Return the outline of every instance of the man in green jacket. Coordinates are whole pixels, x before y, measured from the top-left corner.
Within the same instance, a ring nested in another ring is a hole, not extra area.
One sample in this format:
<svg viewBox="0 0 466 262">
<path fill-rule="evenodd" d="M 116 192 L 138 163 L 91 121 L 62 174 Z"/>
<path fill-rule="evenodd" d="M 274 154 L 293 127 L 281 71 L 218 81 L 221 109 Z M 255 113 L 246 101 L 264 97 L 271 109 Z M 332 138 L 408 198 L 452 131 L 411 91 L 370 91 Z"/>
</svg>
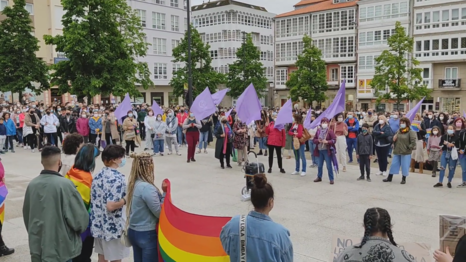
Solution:
<svg viewBox="0 0 466 262">
<path fill-rule="evenodd" d="M 66 262 L 80 255 L 82 246 L 80 234 L 86 230 L 89 222 L 89 215 L 79 194 L 73 182 L 60 175 L 61 164 L 61 150 L 56 147 L 48 146 L 43 149 L 41 155 L 41 162 L 44 168 L 40 175 L 32 180 L 29 184 L 26 191 L 23 208 L 23 217 L 28 235 L 29 245 L 32 262 Z"/>
</svg>

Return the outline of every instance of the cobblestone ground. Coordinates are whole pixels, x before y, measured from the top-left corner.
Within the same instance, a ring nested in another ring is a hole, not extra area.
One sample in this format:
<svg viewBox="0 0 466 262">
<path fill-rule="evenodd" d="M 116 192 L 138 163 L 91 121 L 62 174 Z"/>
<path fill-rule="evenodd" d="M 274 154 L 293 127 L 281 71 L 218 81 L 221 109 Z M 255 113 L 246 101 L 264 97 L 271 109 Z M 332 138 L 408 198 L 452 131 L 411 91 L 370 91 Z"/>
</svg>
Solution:
<svg viewBox="0 0 466 262">
<path fill-rule="evenodd" d="M 460 166 L 453 181 L 454 189 L 431 187 L 438 181 L 427 174 L 412 174 L 408 177 L 406 185 L 400 185 L 401 178 L 396 176 L 393 183 L 382 183 L 383 178 L 372 175 L 372 182 L 356 181 L 359 174 L 359 167 L 350 164 L 347 171 L 339 174 L 334 185 L 329 185 L 326 170 L 323 183 L 313 183 L 317 173 L 317 168 L 307 168 L 307 176 L 303 177 L 289 175 L 294 169 L 295 159 L 284 159 L 284 167 L 287 173 L 280 174 L 276 162 L 272 174 L 268 174 L 269 181 L 276 189 L 275 206 L 271 213 L 272 219 L 289 229 L 294 246 L 294 261 L 301 262 L 329 261 L 331 250 L 331 240 L 334 235 L 363 237 L 362 221 L 365 210 L 371 207 L 382 207 L 387 209 L 392 217 L 394 237 L 397 242 L 422 242 L 430 244 L 434 248 L 438 248 L 438 214 L 464 214 L 466 190 L 455 188 L 460 182 Z M 240 192 L 245 183 L 240 166 L 233 165 L 233 169 L 221 169 L 212 148 L 208 148 L 208 153 L 196 155 L 197 162 L 186 164 L 186 147 L 182 147 L 182 156 L 155 156 L 156 183 L 159 184 L 165 177 L 172 181 L 172 195 L 175 205 L 189 212 L 208 215 L 232 216 L 246 213 L 252 209 L 251 202 L 241 202 Z M 30 261 L 27 236 L 22 217 L 22 208 L 25 190 L 30 180 L 38 175 L 42 168 L 40 161 L 40 154 L 19 148 L 14 152 L 2 156 L 6 171 L 6 182 L 10 192 L 6 201 L 5 220 L 3 236 L 7 245 L 16 249 L 15 254 L 0 259 L 5 262 Z M 131 163 L 130 159 L 122 170 L 124 174 L 129 174 Z M 259 156 L 259 161 L 267 167 L 267 157 Z M 372 164 L 372 173 L 377 171 L 377 164 Z M 96 170 L 102 167 L 100 158 Z M 133 261 L 131 257 L 123 261 Z"/>
</svg>

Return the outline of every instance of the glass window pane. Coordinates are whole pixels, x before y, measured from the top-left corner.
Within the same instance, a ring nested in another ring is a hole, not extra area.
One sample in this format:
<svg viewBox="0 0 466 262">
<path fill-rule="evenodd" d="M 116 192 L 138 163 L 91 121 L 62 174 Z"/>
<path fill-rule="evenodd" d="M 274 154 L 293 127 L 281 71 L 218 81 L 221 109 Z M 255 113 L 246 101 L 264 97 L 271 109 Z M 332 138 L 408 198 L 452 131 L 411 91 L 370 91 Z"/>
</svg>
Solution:
<svg viewBox="0 0 466 262">
<path fill-rule="evenodd" d="M 432 40 L 432 50 L 439 50 L 439 42 L 440 42 L 437 38 L 436 40 Z"/>
<path fill-rule="evenodd" d="M 416 16 L 416 24 L 422 24 L 422 13 L 417 13 Z"/>
<path fill-rule="evenodd" d="M 430 22 L 431 13 L 430 12 L 426 12 L 425 14 L 424 12 L 424 23 L 430 23 L 431 21 Z"/>
<path fill-rule="evenodd" d="M 449 39 L 442 39 L 442 50 L 448 49 L 448 47 Z"/>
<path fill-rule="evenodd" d="M 392 6 L 392 15 L 397 15 L 399 12 L 399 3 L 393 3 Z"/>
<path fill-rule="evenodd" d="M 434 11 L 433 14 L 433 22 L 439 22 L 440 20 L 439 21 L 440 17 L 440 12 L 438 11 Z"/>
<path fill-rule="evenodd" d="M 416 51 L 422 51 L 422 47 L 421 49 L 422 45 L 422 42 L 420 41 L 416 41 Z"/>
<path fill-rule="evenodd" d="M 391 12 L 391 5 L 389 4 L 385 4 L 384 7 L 384 14 L 385 16 L 389 16 Z"/>
<path fill-rule="evenodd" d="M 361 9 L 360 7 L 360 19 L 365 19 L 366 17 L 366 7 L 362 7 Z"/>
<path fill-rule="evenodd" d="M 376 19 L 380 19 L 382 14 L 382 7 L 383 6 L 379 5 L 375 7 L 375 17 Z"/>
<path fill-rule="evenodd" d="M 430 51 L 430 40 L 425 40 L 424 43 L 424 51 Z"/>
<path fill-rule="evenodd" d="M 449 21 L 449 10 L 443 10 L 442 13 L 442 21 Z"/>
<path fill-rule="evenodd" d="M 459 18 L 459 9 L 452 9 L 452 20 L 458 20 Z"/>
<path fill-rule="evenodd" d="M 374 7 L 368 7 L 367 10 L 367 18 L 373 18 L 374 16 Z"/>
<path fill-rule="evenodd" d="M 451 48 L 454 49 L 458 49 L 458 38 L 452 38 L 451 41 Z"/>
<path fill-rule="evenodd" d="M 462 17 L 461 15 L 462 19 L 466 19 L 466 8 L 462 8 Z"/>
<path fill-rule="evenodd" d="M 381 31 L 375 31 L 374 38 L 375 41 L 380 41 L 381 39 Z"/>
<path fill-rule="evenodd" d="M 430 77 L 430 72 L 429 74 L 430 69 L 428 68 L 424 68 L 423 71 L 423 78 L 426 79 Z"/>
</svg>

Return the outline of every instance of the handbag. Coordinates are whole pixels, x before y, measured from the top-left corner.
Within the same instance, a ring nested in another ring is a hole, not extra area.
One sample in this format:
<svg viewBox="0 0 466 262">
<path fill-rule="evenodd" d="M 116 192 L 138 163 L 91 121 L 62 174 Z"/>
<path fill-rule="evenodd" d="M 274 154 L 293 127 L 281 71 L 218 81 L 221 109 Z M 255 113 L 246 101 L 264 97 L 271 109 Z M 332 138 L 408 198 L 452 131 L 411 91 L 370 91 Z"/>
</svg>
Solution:
<svg viewBox="0 0 466 262">
<path fill-rule="evenodd" d="M 240 262 L 246 262 L 247 258 L 246 247 L 247 244 L 246 227 L 247 216 L 242 214 L 239 220 L 240 241 Z"/>
<path fill-rule="evenodd" d="M 300 141 L 297 137 L 293 137 L 293 144 L 294 150 L 299 150 L 300 146 Z"/>
<path fill-rule="evenodd" d="M 301 138 L 299 140 L 300 143 L 303 143 L 307 141 L 311 138 L 311 136 L 307 129 L 305 128 L 303 128 L 303 134 Z"/>
<path fill-rule="evenodd" d="M 457 160 L 458 158 L 458 152 L 456 147 L 453 147 L 451 151 L 451 159 L 453 160 Z"/>
</svg>

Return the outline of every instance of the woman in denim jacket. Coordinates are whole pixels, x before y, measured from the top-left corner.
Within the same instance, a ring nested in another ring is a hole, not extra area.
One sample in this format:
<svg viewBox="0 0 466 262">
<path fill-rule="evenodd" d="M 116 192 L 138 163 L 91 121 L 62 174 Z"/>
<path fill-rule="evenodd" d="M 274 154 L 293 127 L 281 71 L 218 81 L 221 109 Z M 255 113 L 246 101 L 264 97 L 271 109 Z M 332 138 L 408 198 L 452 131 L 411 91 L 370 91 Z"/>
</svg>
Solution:
<svg viewBox="0 0 466 262">
<path fill-rule="evenodd" d="M 293 248 L 289 231 L 281 225 L 272 221 L 272 219 L 268 216 L 274 205 L 274 192 L 272 186 L 268 183 L 265 174 L 258 174 L 254 176 L 254 185 L 251 191 L 251 201 L 254 207 L 254 211 L 252 211 L 246 216 L 235 216 L 224 226 L 221 232 L 220 237 L 224 250 L 230 257 L 230 262 L 235 262 L 240 261 L 241 256 L 246 256 L 246 261 L 262 261 L 289 262 L 293 261 Z M 244 220 L 245 231 L 244 231 L 246 243 L 245 249 L 242 253 L 240 242 L 241 240 L 240 233 L 240 220 Z"/>
</svg>

